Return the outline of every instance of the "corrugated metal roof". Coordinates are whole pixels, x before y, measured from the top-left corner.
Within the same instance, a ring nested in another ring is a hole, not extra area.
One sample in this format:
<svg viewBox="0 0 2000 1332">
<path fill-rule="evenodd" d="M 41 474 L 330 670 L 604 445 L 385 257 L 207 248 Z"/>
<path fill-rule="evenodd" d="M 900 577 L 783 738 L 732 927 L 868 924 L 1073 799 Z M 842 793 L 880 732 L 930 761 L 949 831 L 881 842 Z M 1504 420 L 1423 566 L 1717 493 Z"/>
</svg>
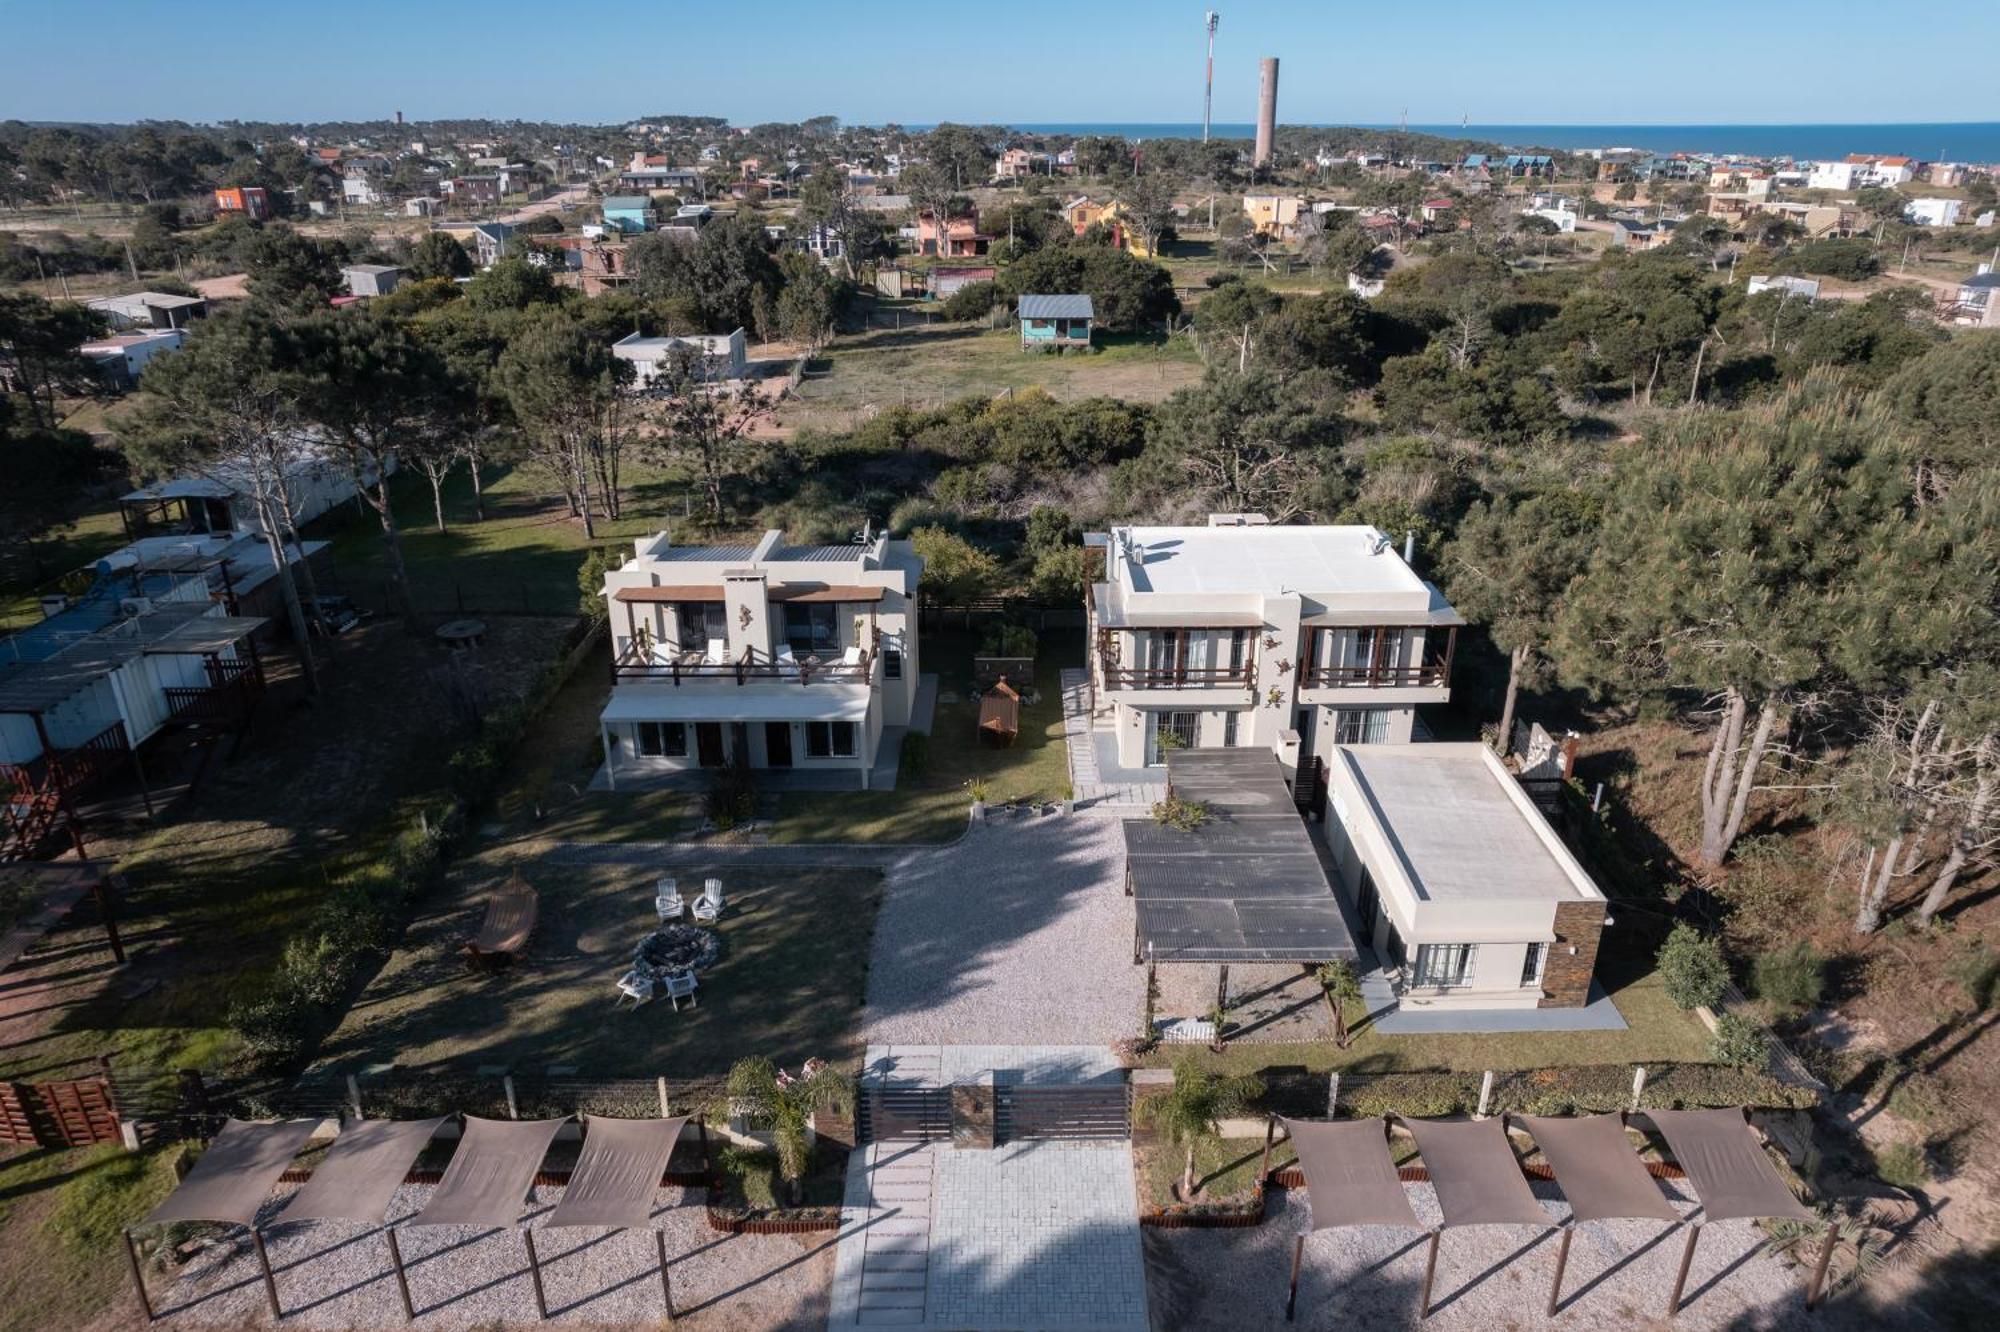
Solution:
<svg viewBox="0 0 2000 1332">
<path fill-rule="evenodd" d="M 668 547 L 650 554 L 646 557 L 649 562 L 705 562 L 748 561 L 754 553 L 754 547 L 745 545 L 705 546 Z"/>
<path fill-rule="evenodd" d="M 1091 297 L 1083 294 L 1068 294 L 1054 295 L 1024 294 L 1019 298 L 1018 313 L 1023 319 L 1069 318 L 1094 318 L 1094 309 Z"/>
<path fill-rule="evenodd" d="M 780 547 L 769 557 L 773 561 L 812 562 L 851 562 L 860 560 L 868 548 L 855 544 L 788 546 Z"/>
</svg>

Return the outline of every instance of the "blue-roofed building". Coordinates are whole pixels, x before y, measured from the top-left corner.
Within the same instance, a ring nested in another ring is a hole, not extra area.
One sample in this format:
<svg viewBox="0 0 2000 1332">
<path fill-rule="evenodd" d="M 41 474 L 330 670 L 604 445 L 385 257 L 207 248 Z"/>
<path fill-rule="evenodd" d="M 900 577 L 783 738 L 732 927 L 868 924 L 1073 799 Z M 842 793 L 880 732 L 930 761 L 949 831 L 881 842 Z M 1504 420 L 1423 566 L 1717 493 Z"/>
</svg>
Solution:
<svg viewBox="0 0 2000 1332">
<path fill-rule="evenodd" d="M 1094 321 L 1094 305 L 1088 294 L 1063 294 L 1049 295 L 1023 294 L 1018 303 L 1021 343 L 1024 349 L 1042 350 L 1066 347 L 1090 347 L 1092 340 Z"/>
</svg>

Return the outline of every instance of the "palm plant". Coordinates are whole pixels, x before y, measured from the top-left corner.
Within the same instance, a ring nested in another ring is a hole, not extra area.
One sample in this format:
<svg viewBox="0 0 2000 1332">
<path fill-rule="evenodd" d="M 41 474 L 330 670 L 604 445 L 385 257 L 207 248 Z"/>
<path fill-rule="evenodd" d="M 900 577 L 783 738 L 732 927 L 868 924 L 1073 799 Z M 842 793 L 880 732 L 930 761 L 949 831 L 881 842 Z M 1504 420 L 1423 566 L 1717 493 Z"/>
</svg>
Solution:
<svg viewBox="0 0 2000 1332">
<path fill-rule="evenodd" d="M 812 1114 L 827 1109 L 851 1115 L 855 1095 L 850 1078 L 819 1059 L 809 1059 L 796 1075 L 787 1073 L 765 1057 L 750 1057 L 733 1064 L 727 1080 L 727 1093 L 734 1107 L 754 1121 L 770 1126 L 777 1151 L 779 1176 L 787 1183 L 794 1203 L 798 1202 L 807 1162 L 807 1127 Z"/>
<path fill-rule="evenodd" d="M 1333 1011 L 1335 1022 L 1337 1048 L 1347 1049 L 1351 1038 L 1344 1009 L 1349 1002 L 1358 1002 L 1362 997 L 1357 975 L 1351 963 L 1342 959 L 1336 959 L 1318 966 L 1315 977 L 1325 991 Z"/>
<path fill-rule="evenodd" d="M 1255 1077 L 1210 1073 L 1193 1056 L 1185 1056 L 1176 1062 L 1174 1087 L 1168 1094 L 1140 1102 L 1141 1119 L 1185 1152 L 1179 1195 L 1186 1201 L 1199 1189 L 1195 1176 L 1195 1159 L 1198 1146 L 1219 1139 L 1222 1119 L 1242 1113 L 1263 1090 L 1263 1084 Z"/>
</svg>

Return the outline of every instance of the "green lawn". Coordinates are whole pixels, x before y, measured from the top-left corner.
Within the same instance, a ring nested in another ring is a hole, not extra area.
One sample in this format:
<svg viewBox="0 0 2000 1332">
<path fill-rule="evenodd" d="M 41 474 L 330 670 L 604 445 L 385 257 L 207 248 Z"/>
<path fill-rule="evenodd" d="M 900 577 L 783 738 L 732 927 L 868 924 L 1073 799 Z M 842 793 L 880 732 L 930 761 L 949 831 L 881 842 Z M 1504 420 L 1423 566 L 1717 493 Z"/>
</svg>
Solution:
<svg viewBox="0 0 2000 1332">
<path fill-rule="evenodd" d="M 813 1056 L 839 1060 L 856 1057 L 868 951 L 881 890 L 880 875 L 872 871 L 719 869 L 682 871 L 683 892 L 691 895 L 710 874 L 724 880 L 728 906 L 719 928 L 724 950 L 717 964 L 700 975 L 699 1006 L 675 1012 L 663 1001 L 614 1011 L 615 985 L 640 941 L 655 927 L 654 875 L 641 866 L 563 866 L 525 862 L 520 869 L 540 894 L 540 918 L 527 959 L 507 973 L 489 976 L 469 974 L 459 949 L 476 930 L 486 892 L 511 872 L 513 856 L 502 851 L 460 868 L 450 889 L 413 925 L 399 948 L 321 1049 L 320 1068 L 344 1072 L 383 1062 L 407 1070 L 471 1072 L 479 1064 L 538 1070 L 551 1063 L 571 1064 L 582 1076 L 697 1078 L 724 1074 L 736 1059 L 761 1053 L 789 1067 Z"/>
<path fill-rule="evenodd" d="M 966 396 L 994 397 L 1004 392 L 1038 388 L 1066 401 L 1104 395 L 1138 401 L 1157 401 L 1200 379 L 1203 367 L 1189 339 L 1100 334 L 1099 350 L 1089 355 L 1050 355 L 1023 351 L 1014 329 L 988 330 L 964 323 L 877 330 L 841 337 L 809 366 L 796 401 L 786 403 L 778 415 L 782 425 L 848 429 L 883 408 L 900 405 L 938 405 Z"/>
<path fill-rule="evenodd" d="M 120 1230 L 160 1201 L 174 1184 L 167 1149 L 133 1155 L 114 1145 L 78 1150 L 11 1149 L 0 1161 L 0 1232 L 7 1242 L 7 1260 L 0 1264 L 0 1332 L 27 1332 L 88 1326 L 119 1300 L 131 1301 Z M 138 1324 L 136 1305 L 127 1324 Z"/>
<path fill-rule="evenodd" d="M 967 782 L 984 781 L 989 803 L 1021 799 L 1064 799 L 1069 782 L 1058 677 L 1061 668 L 1083 660 L 1080 630 L 1051 630 L 1041 636 L 1036 667 L 1037 703 L 1022 707 L 1019 736 L 1011 747 L 986 745 L 976 734 L 977 704 L 970 700 L 971 662 L 977 631 L 946 629 L 922 635 L 922 670 L 939 676 L 940 694 L 955 694 L 958 701 L 938 704 L 928 745 L 928 762 L 922 774 L 901 773 L 896 791 L 785 794 L 770 837 L 777 842 L 931 843 L 949 841 L 964 831 L 970 800 Z"/>
</svg>

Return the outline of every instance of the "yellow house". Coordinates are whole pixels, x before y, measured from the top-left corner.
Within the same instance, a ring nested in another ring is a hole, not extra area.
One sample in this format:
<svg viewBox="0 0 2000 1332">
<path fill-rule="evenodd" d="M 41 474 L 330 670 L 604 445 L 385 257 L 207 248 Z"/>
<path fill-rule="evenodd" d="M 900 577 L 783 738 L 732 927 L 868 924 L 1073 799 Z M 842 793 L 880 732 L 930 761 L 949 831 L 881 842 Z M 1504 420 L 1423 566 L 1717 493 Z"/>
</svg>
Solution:
<svg viewBox="0 0 2000 1332">
<path fill-rule="evenodd" d="M 1253 230 L 1263 235 L 1276 239 L 1290 239 L 1296 234 L 1299 217 L 1307 206 L 1303 197 L 1271 194 L 1253 194 L 1244 196 L 1243 203 L 1244 213 Z"/>
<path fill-rule="evenodd" d="M 1137 257 L 1150 259 L 1155 257 L 1152 248 L 1123 222 L 1124 211 L 1120 202 L 1113 200 L 1100 203 L 1085 196 L 1079 196 L 1064 205 L 1062 211 L 1074 234 L 1081 236 L 1092 226 L 1101 224 L 1111 231 L 1114 245 Z"/>
</svg>

